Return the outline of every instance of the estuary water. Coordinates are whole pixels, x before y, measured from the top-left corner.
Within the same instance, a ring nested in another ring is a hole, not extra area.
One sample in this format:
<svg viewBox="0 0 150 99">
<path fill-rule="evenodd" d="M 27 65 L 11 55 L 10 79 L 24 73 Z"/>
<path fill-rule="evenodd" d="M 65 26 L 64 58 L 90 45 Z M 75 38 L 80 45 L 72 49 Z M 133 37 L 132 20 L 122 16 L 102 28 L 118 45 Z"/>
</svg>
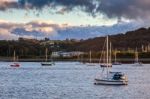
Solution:
<svg viewBox="0 0 150 99">
<path fill-rule="evenodd" d="M 53 66 L 46 67 L 42 66 L 41 66 L 40 62 L 21 62 L 21 67 L 17 68 L 10 67 L 11 62 L 0 62 L 0 99 L 150 99 L 150 64 L 145 64 L 142 66 L 134 66 L 131 64 L 126 64 L 113 66 L 112 71 L 118 71 L 123 72 L 128 75 L 128 81 L 129 79 L 128 85 L 122 86 L 120 86 L 94 85 L 94 78 L 101 73 L 101 69 L 97 63 L 96 66 L 88 66 L 85 64 L 79 64 L 76 62 L 58 62 Z"/>
</svg>

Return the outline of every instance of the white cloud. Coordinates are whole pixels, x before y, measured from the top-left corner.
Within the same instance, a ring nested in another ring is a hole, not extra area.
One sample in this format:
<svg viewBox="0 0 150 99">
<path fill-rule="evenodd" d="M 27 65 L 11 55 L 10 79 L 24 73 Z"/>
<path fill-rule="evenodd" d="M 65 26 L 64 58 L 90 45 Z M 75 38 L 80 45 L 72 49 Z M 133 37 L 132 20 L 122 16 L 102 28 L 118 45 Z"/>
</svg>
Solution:
<svg viewBox="0 0 150 99">
<path fill-rule="evenodd" d="M 144 23 L 137 21 L 139 22 L 131 21 L 124 21 L 124 19 L 121 19 L 118 23 L 112 26 L 71 26 L 67 24 L 55 24 L 54 22 L 50 21 L 43 21 L 39 20 L 33 21 L 26 23 L 17 23 L 9 22 L 4 20 L 0 20 L 0 39 L 16 39 L 19 37 L 35 38 L 36 37 L 40 39 L 47 37 L 51 39 L 64 39 L 69 38 L 82 39 L 86 39 L 91 37 L 102 36 L 109 34 L 124 33 L 127 31 L 130 31 L 139 28 L 143 26 L 145 27 L 149 25 L 147 24 L 146 26 Z"/>
<path fill-rule="evenodd" d="M 49 21 L 45 21 L 39 20 L 38 22 L 38 20 L 26 23 L 15 23 L 3 20 L 0 20 L 0 38 L 3 39 L 16 39 L 20 36 L 25 37 L 31 37 L 29 38 L 37 36 L 42 38 L 45 37 L 56 36 L 57 34 L 58 36 L 57 31 L 65 28 L 64 23 L 63 25 L 57 24 L 53 23 L 55 22 Z"/>
<path fill-rule="evenodd" d="M 5 40 L 13 39 L 17 39 L 18 38 L 17 35 L 12 34 L 8 31 L 10 30 L 0 28 L 0 40 L 6 39 Z"/>
</svg>

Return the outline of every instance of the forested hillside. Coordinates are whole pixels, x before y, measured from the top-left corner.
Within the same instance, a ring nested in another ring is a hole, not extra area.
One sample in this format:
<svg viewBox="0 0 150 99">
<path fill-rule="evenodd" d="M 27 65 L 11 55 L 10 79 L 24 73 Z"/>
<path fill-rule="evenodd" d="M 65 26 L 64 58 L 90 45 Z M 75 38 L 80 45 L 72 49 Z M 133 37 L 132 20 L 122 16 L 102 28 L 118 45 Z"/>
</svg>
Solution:
<svg viewBox="0 0 150 99">
<path fill-rule="evenodd" d="M 29 58 L 28 57 L 32 58 L 33 56 L 34 58 L 37 56 L 44 56 L 45 54 L 45 48 L 48 48 L 50 53 L 53 51 L 82 51 L 87 52 L 91 50 L 94 51 L 101 51 L 104 43 L 105 37 L 95 37 L 97 38 L 92 38 L 85 40 L 80 40 L 80 41 L 73 39 L 70 40 L 68 39 L 62 41 L 60 40 L 48 40 L 50 39 L 40 40 L 32 39 L 20 38 L 17 40 L 8 40 L 10 41 L 5 40 L 1 40 L 0 43 L 0 56 L 7 56 L 9 57 L 13 55 L 13 53 L 14 49 L 19 57 Z M 116 35 L 109 35 L 109 38 L 112 43 L 112 48 L 115 49 L 122 50 L 127 51 L 125 50 L 131 49 L 135 50 L 136 46 L 140 52 L 141 51 L 143 45 L 143 49 L 145 49 L 149 44 L 150 46 L 150 28 L 141 28 L 139 29 L 134 31 L 130 31 L 124 34 L 120 33 Z"/>
<path fill-rule="evenodd" d="M 131 49 L 135 49 L 136 47 L 140 50 L 142 47 L 143 46 L 148 46 L 150 43 L 150 28 L 146 29 L 147 28 L 141 28 L 139 29 L 134 31 L 130 31 L 124 34 L 121 33 L 116 35 L 110 35 L 109 38 L 112 43 L 113 49 L 115 49 L 126 50 L 130 48 Z M 87 51 L 92 50 L 97 51 L 101 50 L 104 43 L 105 37 L 96 37 L 96 38 L 85 40 L 76 44 L 75 49 L 78 50 Z"/>
</svg>

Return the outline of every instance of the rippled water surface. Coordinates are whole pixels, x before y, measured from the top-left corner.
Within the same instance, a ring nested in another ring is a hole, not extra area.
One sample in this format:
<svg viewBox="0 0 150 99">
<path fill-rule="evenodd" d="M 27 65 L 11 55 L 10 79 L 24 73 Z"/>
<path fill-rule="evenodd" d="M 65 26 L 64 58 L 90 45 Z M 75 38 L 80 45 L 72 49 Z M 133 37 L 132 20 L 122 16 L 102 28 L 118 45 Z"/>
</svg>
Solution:
<svg viewBox="0 0 150 99">
<path fill-rule="evenodd" d="M 16 68 L 9 67 L 11 63 L 7 62 L 0 62 L 0 99 L 149 99 L 150 97 L 150 65 L 148 64 L 143 65 L 145 66 L 133 66 L 132 64 L 113 66 L 112 71 L 120 71 L 125 73 L 128 75 L 129 83 L 127 86 L 114 86 L 98 85 L 93 85 L 94 79 L 99 73 L 101 73 L 101 69 L 98 65 L 97 63 L 97 66 L 87 66 L 84 64 L 80 64 L 80 65 L 75 62 L 57 62 L 56 65 L 49 67 L 42 67 L 40 63 L 36 62 L 24 62 L 20 63 L 22 67 Z"/>
</svg>

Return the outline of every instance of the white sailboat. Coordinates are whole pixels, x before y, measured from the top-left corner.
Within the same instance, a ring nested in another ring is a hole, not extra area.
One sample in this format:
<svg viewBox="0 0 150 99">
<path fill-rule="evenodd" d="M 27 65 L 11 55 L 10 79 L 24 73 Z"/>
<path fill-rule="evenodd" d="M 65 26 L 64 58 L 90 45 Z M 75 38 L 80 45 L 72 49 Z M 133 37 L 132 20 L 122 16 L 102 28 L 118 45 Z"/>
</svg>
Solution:
<svg viewBox="0 0 150 99">
<path fill-rule="evenodd" d="M 44 66 L 50 66 L 54 65 L 54 62 L 50 61 L 51 62 L 48 62 L 48 58 L 47 53 L 48 53 L 48 49 L 46 47 L 45 52 L 45 62 L 42 62 L 41 65 Z"/>
<path fill-rule="evenodd" d="M 104 50 L 105 46 L 105 43 L 108 43 L 108 47 L 110 47 L 110 48 L 107 53 L 106 51 L 103 51 L 102 51 L 101 57 L 100 58 L 100 62 L 99 62 L 101 67 L 108 67 L 106 66 L 111 67 L 112 67 L 112 62 L 111 55 L 111 43 L 107 42 L 107 38 L 108 39 L 107 37 L 104 44 L 104 48 L 102 49 Z M 105 54 L 108 54 L 108 64 L 107 61 L 107 55 Z M 109 46 L 109 44 L 110 44 L 110 45 Z"/>
<path fill-rule="evenodd" d="M 89 55 L 89 63 L 87 63 L 87 66 L 94 66 L 96 65 L 92 63 L 92 52 L 90 50 Z"/>
<path fill-rule="evenodd" d="M 16 63 L 17 60 L 16 59 L 16 53 L 14 49 L 13 61 L 13 63 L 9 66 L 14 67 L 20 67 L 20 65 L 17 61 Z"/>
<path fill-rule="evenodd" d="M 120 72 L 109 72 L 108 68 L 109 70 L 109 51 L 107 50 L 109 50 L 108 46 L 109 48 L 108 43 L 108 35 L 107 38 L 106 43 L 107 41 L 106 45 L 107 51 L 106 52 L 106 56 L 107 58 L 106 63 L 107 71 L 105 76 L 102 75 L 101 77 L 97 78 L 95 78 L 95 80 L 94 84 L 99 85 L 127 85 L 128 83 L 127 76 L 124 74 Z"/>
<path fill-rule="evenodd" d="M 115 55 L 115 60 L 113 64 L 114 65 L 121 65 L 121 63 L 117 61 L 117 51 L 115 49 L 115 53 L 114 57 Z"/>
<path fill-rule="evenodd" d="M 137 48 L 136 47 L 135 56 L 135 61 L 133 65 L 136 66 L 142 66 L 142 62 L 139 62 L 139 60 Z"/>
<path fill-rule="evenodd" d="M 83 59 L 82 54 L 78 54 L 77 56 L 77 60 L 75 61 L 77 61 L 76 65 L 82 65 L 83 63 L 82 57 Z"/>
</svg>

